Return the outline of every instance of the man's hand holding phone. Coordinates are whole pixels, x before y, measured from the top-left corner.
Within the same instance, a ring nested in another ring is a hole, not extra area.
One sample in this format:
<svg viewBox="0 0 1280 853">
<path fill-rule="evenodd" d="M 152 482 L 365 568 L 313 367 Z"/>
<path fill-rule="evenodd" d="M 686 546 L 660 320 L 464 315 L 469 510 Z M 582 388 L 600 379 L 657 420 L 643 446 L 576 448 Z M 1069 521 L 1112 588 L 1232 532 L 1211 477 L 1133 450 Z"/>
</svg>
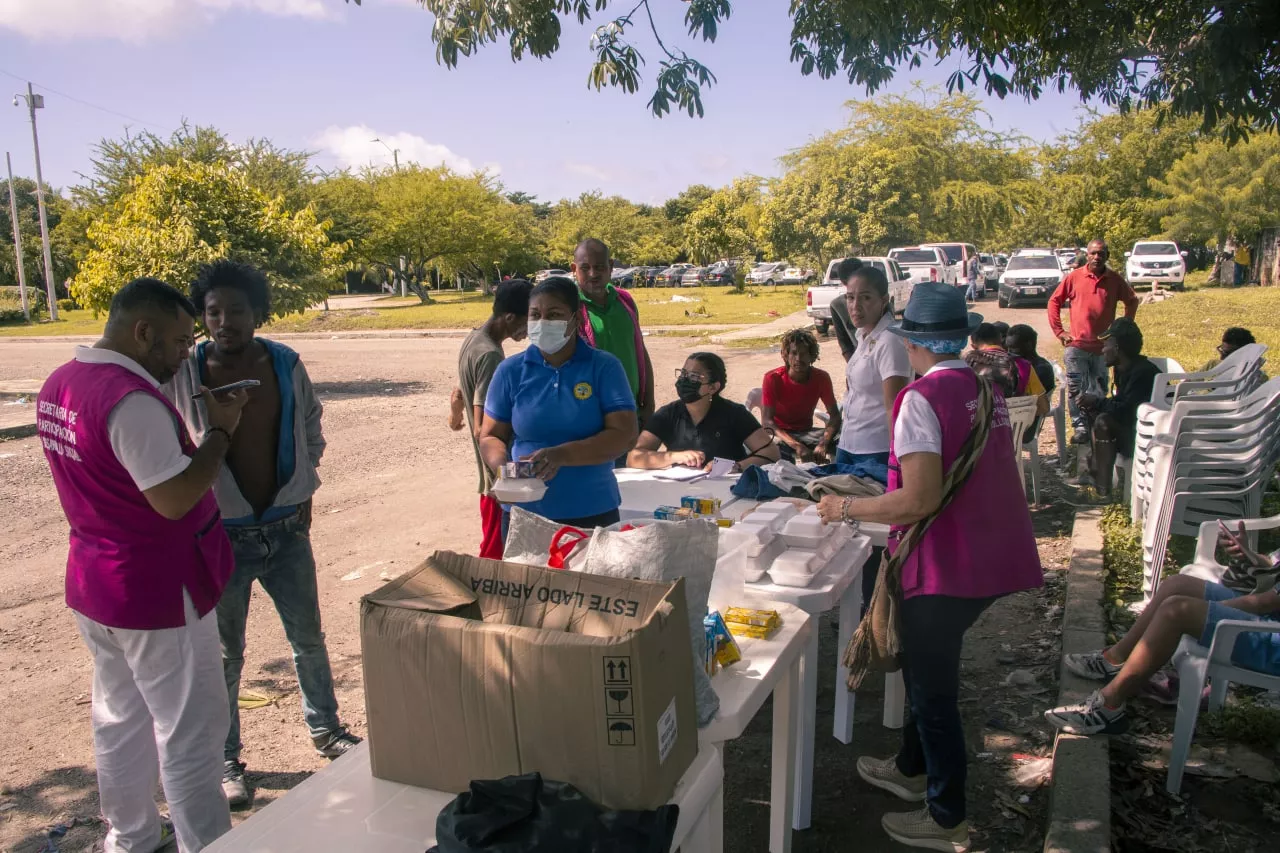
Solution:
<svg viewBox="0 0 1280 853">
<path fill-rule="evenodd" d="M 1233 558 L 1241 560 L 1252 566 L 1263 568 L 1272 568 L 1272 561 L 1267 557 L 1259 554 L 1247 546 L 1247 532 L 1243 521 L 1237 522 L 1237 531 L 1233 532 L 1223 521 L 1219 519 L 1219 543 Z"/>
</svg>

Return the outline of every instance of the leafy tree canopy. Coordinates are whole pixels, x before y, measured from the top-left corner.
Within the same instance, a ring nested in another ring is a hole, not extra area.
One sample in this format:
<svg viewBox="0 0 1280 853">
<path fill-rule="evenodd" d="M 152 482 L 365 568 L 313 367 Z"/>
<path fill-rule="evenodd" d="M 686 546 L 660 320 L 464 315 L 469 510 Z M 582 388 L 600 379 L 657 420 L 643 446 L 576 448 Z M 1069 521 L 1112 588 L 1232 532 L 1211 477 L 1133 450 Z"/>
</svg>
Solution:
<svg viewBox="0 0 1280 853">
<path fill-rule="evenodd" d="M 678 237 L 661 211 L 636 204 L 618 196 L 605 197 L 597 193 L 583 193 L 577 200 L 562 200 L 553 207 L 547 223 L 546 254 L 551 263 L 557 265 L 568 264 L 578 243 L 589 236 L 605 241 L 613 258 L 627 264 L 659 263 L 668 261 L 678 253 Z"/>
<path fill-rule="evenodd" d="M 132 184 L 132 188 L 89 226 L 87 236 L 92 246 L 69 287 L 79 304 L 102 312 L 120 287 L 137 276 L 153 276 L 181 287 L 193 280 L 200 265 L 222 258 L 232 258 L 258 266 L 268 274 L 273 287 L 273 310 L 278 316 L 301 311 L 324 296 L 324 284 L 319 278 L 339 262 L 343 250 L 332 244 L 311 207 L 297 212 L 286 211 L 281 197 L 271 198 L 251 184 L 244 173 L 221 164 L 194 161 L 148 167 Z"/>
<path fill-rule="evenodd" d="M 1047 88 L 1076 90 L 1084 97 L 1122 108 L 1158 107 L 1176 116 L 1196 116 L 1205 130 L 1217 126 L 1234 142 L 1255 126 L 1273 130 L 1280 121 L 1280 4 L 1273 0 L 1176 0 L 1156 4 L 1143 0 L 1014 0 L 998 3 L 943 0 L 791 0 L 791 58 L 805 75 L 842 76 L 873 94 L 889 82 L 900 67 L 916 68 L 933 61 L 960 65 L 947 82 L 952 92 L 976 85 L 997 96 L 1037 97 Z M 650 9 L 658 0 L 542 0 L 514 3 L 504 0 L 418 0 L 435 17 L 432 33 L 437 59 L 450 68 L 491 42 L 506 41 L 513 60 L 548 57 L 559 50 L 563 20 L 602 20 L 590 40 L 595 57 L 587 83 L 598 89 L 608 84 L 632 93 L 639 89 L 645 59 L 637 45 L 640 38 L 650 38 L 659 56 L 649 107 L 659 117 L 675 107 L 693 115 L 703 115 L 702 91 L 716 82 L 713 73 L 657 30 Z M 683 0 L 688 37 L 713 42 L 733 12 L 730 0 Z"/>
</svg>

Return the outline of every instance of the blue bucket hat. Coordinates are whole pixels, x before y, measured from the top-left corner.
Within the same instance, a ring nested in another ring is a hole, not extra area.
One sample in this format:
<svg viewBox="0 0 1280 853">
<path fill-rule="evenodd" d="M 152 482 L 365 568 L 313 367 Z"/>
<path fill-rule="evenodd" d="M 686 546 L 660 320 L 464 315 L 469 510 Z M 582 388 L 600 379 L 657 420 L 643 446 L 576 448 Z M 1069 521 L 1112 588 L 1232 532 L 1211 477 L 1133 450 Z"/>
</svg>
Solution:
<svg viewBox="0 0 1280 853">
<path fill-rule="evenodd" d="M 983 321 L 983 316 L 968 311 L 964 293 L 958 288 L 941 282 L 922 282 L 915 286 L 903 316 L 902 321 L 889 327 L 889 331 L 902 337 L 923 340 L 966 340 Z"/>
</svg>

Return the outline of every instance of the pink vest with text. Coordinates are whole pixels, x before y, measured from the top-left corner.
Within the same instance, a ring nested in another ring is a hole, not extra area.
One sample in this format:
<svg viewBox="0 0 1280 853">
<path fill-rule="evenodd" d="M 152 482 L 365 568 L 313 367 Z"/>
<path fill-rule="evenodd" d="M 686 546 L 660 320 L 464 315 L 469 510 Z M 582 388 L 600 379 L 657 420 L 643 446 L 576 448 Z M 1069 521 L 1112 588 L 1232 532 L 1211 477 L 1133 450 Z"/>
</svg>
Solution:
<svg viewBox="0 0 1280 853">
<path fill-rule="evenodd" d="M 982 457 L 948 506 L 933 523 L 902 566 L 903 598 L 924 595 L 942 595 L 963 598 L 987 598 L 1042 586 L 1043 574 L 1026 500 L 1019 478 L 1008 413 L 1002 393 L 996 388 L 993 411 L 994 420 Z M 894 403 L 895 422 L 905 394 L 913 390 L 921 394 L 934 410 L 942 429 L 942 466 L 944 474 L 952 465 L 971 430 L 977 395 L 976 375 L 970 369 L 946 369 L 929 374 L 908 385 Z M 887 490 L 892 491 L 901 487 L 901 469 L 891 442 Z M 906 528 L 894 526 L 888 548 L 892 554 Z"/>
<path fill-rule="evenodd" d="M 101 625 L 120 629 L 153 630 L 184 626 L 184 587 L 200 617 L 214 609 L 234 567 L 233 554 L 211 489 L 183 518 L 171 522 L 153 509 L 116 456 L 110 444 L 107 425 L 110 413 L 127 394 L 141 391 L 163 402 L 171 414 L 184 451 L 189 456 L 196 452 L 178 412 L 154 386 L 122 365 L 69 362 L 52 373 L 38 395 L 37 427 L 71 533 L 66 576 L 66 605 Z"/>
</svg>

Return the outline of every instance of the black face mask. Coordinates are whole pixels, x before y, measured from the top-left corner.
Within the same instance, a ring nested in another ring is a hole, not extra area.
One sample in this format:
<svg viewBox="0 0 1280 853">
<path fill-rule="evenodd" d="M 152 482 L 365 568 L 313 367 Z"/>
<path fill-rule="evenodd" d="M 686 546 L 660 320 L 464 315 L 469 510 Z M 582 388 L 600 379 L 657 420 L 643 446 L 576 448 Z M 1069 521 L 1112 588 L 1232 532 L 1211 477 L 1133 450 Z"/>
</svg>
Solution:
<svg viewBox="0 0 1280 853">
<path fill-rule="evenodd" d="M 675 386 L 678 397 L 682 402 L 687 403 L 697 402 L 702 396 L 700 389 L 702 384 L 696 380 L 683 377 L 676 381 Z"/>
</svg>

